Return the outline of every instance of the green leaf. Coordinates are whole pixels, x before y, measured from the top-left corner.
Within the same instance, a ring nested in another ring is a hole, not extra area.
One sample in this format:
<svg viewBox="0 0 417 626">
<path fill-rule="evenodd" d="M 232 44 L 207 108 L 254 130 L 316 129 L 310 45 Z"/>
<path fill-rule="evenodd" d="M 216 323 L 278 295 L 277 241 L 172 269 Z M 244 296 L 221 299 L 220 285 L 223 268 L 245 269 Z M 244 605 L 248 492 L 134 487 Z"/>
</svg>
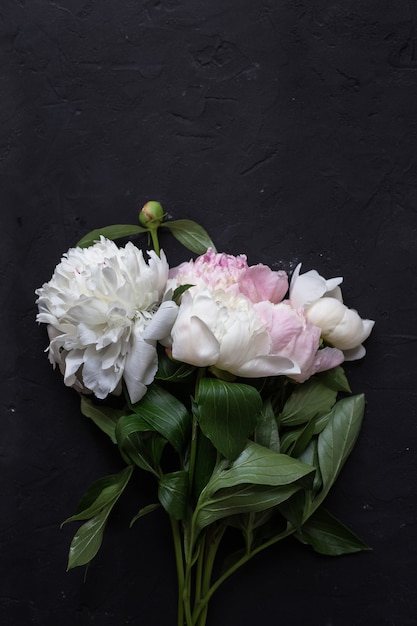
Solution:
<svg viewBox="0 0 417 626">
<path fill-rule="evenodd" d="M 316 435 L 320 433 L 327 425 L 330 419 L 332 414 L 331 411 L 330 412 L 322 414 L 314 418 L 314 434 Z"/>
<path fill-rule="evenodd" d="M 209 439 L 200 431 L 197 438 L 197 450 L 195 459 L 194 474 L 193 496 L 197 499 L 203 489 L 208 483 L 216 464 L 217 452 Z"/>
<path fill-rule="evenodd" d="M 92 400 L 81 394 L 81 412 L 84 416 L 89 418 L 105 433 L 109 436 L 113 443 L 116 443 L 115 430 L 116 424 L 120 416 L 125 413 L 121 410 L 103 406 L 95 405 Z"/>
<path fill-rule="evenodd" d="M 197 513 L 195 520 L 197 532 L 201 531 L 205 527 L 219 519 L 242 513 L 253 512 L 259 512 L 277 506 L 290 497 L 300 489 L 299 485 L 293 484 L 275 487 L 264 485 L 245 484 L 238 487 L 223 489 L 217 492 L 196 509 Z"/>
<path fill-rule="evenodd" d="M 168 357 L 165 350 L 158 350 L 158 370 L 155 376 L 155 379 L 171 382 L 190 382 L 194 377 L 196 370 L 195 366 L 176 361 Z"/>
<path fill-rule="evenodd" d="M 134 467 L 127 467 L 118 474 L 106 477 L 95 482 L 82 499 L 78 508 L 77 514 L 69 518 L 65 522 L 88 519 L 79 529 L 71 542 L 68 561 L 68 570 L 78 566 L 84 565 L 91 561 L 97 553 L 102 542 L 103 534 L 110 512 L 128 483 Z"/>
<path fill-rule="evenodd" d="M 161 503 L 165 510 L 173 517 L 178 520 L 183 519 L 186 514 L 188 499 L 188 491 L 189 479 L 188 472 L 183 470 L 167 474 L 166 474 L 159 480 L 158 496 Z"/>
<path fill-rule="evenodd" d="M 264 405 L 257 424 L 255 432 L 255 442 L 276 452 L 280 453 L 280 439 L 277 421 L 274 411 L 273 411 L 271 402 L 269 399 Z"/>
<path fill-rule="evenodd" d="M 279 512 L 291 523 L 294 528 L 300 528 L 303 522 L 306 498 L 306 492 L 303 490 L 299 490 L 290 498 L 281 504 L 278 508 Z"/>
<path fill-rule="evenodd" d="M 318 375 L 320 382 L 321 382 L 333 390 L 347 393 L 351 393 L 350 386 L 343 369 L 340 365 L 337 367 L 326 371 L 319 374 Z"/>
<path fill-rule="evenodd" d="M 75 567 L 84 565 L 90 562 L 96 555 L 101 545 L 105 526 L 111 509 L 107 507 L 102 511 L 82 525 L 74 536 L 70 546 L 68 561 L 67 571 Z"/>
<path fill-rule="evenodd" d="M 198 395 L 199 419 L 201 430 L 210 439 L 217 450 L 224 456 L 230 460 L 235 459 L 244 448 L 248 437 L 255 429 L 262 406 L 261 396 L 256 389 L 249 385 L 237 383 L 232 383 L 213 378 L 204 378 L 200 381 Z"/>
<path fill-rule="evenodd" d="M 96 229 L 85 235 L 76 245 L 78 247 L 85 248 L 90 246 L 100 239 L 101 235 L 108 239 L 113 240 L 124 237 L 146 232 L 149 230 L 140 226 L 125 224 L 117 224 Z"/>
<path fill-rule="evenodd" d="M 318 457 L 321 475 L 323 482 L 323 490 L 319 495 L 320 502 L 324 499 L 340 472 L 356 441 L 361 427 L 365 403 L 363 394 L 341 399 L 333 408 L 331 417 L 327 425 L 318 437 Z"/>
<path fill-rule="evenodd" d="M 371 549 L 361 539 L 338 520 L 324 509 L 320 508 L 315 512 L 294 536 L 303 543 L 311 545 L 316 552 L 326 555 L 335 556 L 357 552 Z"/>
<path fill-rule="evenodd" d="M 180 297 L 189 289 L 195 285 L 191 284 L 182 284 L 184 285 L 179 285 L 174 291 L 172 296 L 172 300 L 177 304 L 179 304 Z"/>
<path fill-rule="evenodd" d="M 132 519 L 129 525 L 130 529 L 136 521 L 140 518 L 152 512 L 161 507 L 161 505 L 158 501 L 158 503 L 153 503 L 141 508 L 138 512 Z"/>
<path fill-rule="evenodd" d="M 161 224 L 161 227 L 168 228 L 177 240 L 185 247 L 195 253 L 200 255 L 205 253 L 210 246 L 216 252 L 216 247 L 203 227 L 191 220 L 185 219 L 179 219 L 181 220 L 169 221 Z"/>
<path fill-rule="evenodd" d="M 290 455 L 298 459 L 302 453 L 309 444 L 312 438 L 316 433 L 316 423 L 319 418 L 314 418 L 299 428 L 294 428 L 288 431 L 282 436 L 281 447 L 282 452 Z"/>
<path fill-rule="evenodd" d="M 299 457 L 299 460 L 308 465 L 314 466 L 316 470 L 315 474 L 312 489 L 310 494 L 309 492 L 309 497 L 311 500 L 312 495 L 316 493 L 321 489 L 322 485 L 321 472 L 320 474 L 318 455 L 317 449 L 318 445 L 318 440 L 316 437 L 311 440 L 309 444 Z"/>
<path fill-rule="evenodd" d="M 146 471 L 150 472 L 157 477 L 159 476 L 157 469 L 159 465 L 163 449 L 166 443 L 166 439 L 162 438 L 140 415 L 136 414 L 120 417 L 115 431 L 116 437 L 121 453 L 127 456 L 129 460 Z"/>
<path fill-rule="evenodd" d="M 216 468 L 210 481 L 201 493 L 195 509 L 195 516 L 196 526 L 199 530 L 217 520 L 235 514 L 249 512 L 259 512 L 276 506 L 290 497 L 301 488 L 310 488 L 313 479 L 314 469 L 289 456 L 276 453 L 249 440 L 246 448 L 236 460 L 226 469 L 224 461 Z"/>
<path fill-rule="evenodd" d="M 157 385 L 154 384 L 149 387 L 146 395 L 136 404 L 132 408 L 143 420 L 147 422 L 152 429 L 158 432 L 169 441 L 176 451 L 181 451 L 188 437 L 191 427 L 191 417 L 187 409 L 176 397 Z"/>
<path fill-rule="evenodd" d="M 277 453 L 249 440 L 246 447 L 237 459 L 232 463 L 228 469 L 224 469 L 213 476 L 205 489 L 211 494 L 218 490 L 238 485 L 244 483 L 277 486 L 289 485 L 296 482 L 304 487 L 309 488 L 312 483 L 315 468 L 305 464 L 287 455 Z"/>
<path fill-rule="evenodd" d="M 269 523 L 273 514 L 273 508 L 258 512 L 252 512 L 234 515 L 224 519 L 223 523 L 235 528 L 239 529 L 243 532 L 244 536 Z"/>
<path fill-rule="evenodd" d="M 286 402 L 283 410 L 279 417 L 281 424 L 287 426 L 298 425 L 304 423 L 321 414 L 328 413 L 336 401 L 337 392 L 316 380 L 312 379 L 296 387 Z"/>
<path fill-rule="evenodd" d="M 133 466 L 129 466 L 117 474 L 109 475 L 98 480 L 93 483 L 81 499 L 77 508 L 76 514 L 65 520 L 63 524 L 73 521 L 78 521 L 92 518 L 101 510 L 116 501 L 128 483 L 132 474 Z"/>
</svg>

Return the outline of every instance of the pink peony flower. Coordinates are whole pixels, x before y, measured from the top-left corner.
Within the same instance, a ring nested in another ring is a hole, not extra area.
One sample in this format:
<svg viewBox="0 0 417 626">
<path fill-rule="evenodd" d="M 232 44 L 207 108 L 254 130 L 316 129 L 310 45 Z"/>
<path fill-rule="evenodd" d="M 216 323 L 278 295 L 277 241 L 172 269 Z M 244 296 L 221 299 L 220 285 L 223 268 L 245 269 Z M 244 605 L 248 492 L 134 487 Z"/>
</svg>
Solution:
<svg viewBox="0 0 417 626">
<path fill-rule="evenodd" d="M 206 287 L 190 289 L 183 294 L 176 322 L 172 328 L 171 339 L 172 355 L 174 359 L 201 367 L 213 366 L 239 376 L 248 377 L 272 376 L 279 374 L 298 374 L 300 370 L 297 364 L 285 355 L 271 351 L 271 337 L 253 305 L 245 296 L 218 289 L 212 292 Z"/>
<path fill-rule="evenodd" d="M 289 358 L 299 366 L 300 372 L 296 374 L 290 374 L 290 377 L 299 382 L 303 382 L 316 373 L 333 368 L 342 363 L 344 359 L 343 353 L 338 349 L 326 347 L 322 349 L 318 349 L 320 341 L 321 329 L 309 322 L 302 309 L 298 310 L 294 309 L 289 301 L 285 301 L 277 305 L 273 305 L 269 302 L 263 302 L 254 306 L 265 324 L 271 339 L 272 351 Z"/>
<path fill-rule="evenodd" d="M 169 343 L 174 359 L 201 367 L 212 366 L 242 377 L 264 377 L 284 374 L 302 382 L 316 372 L 334 367 L 343 361 L 343 353 L 339 350 L 328 348 L 319 351 L 321 330 L 308 322 L 302 309 L 297 311 L 289 301 L 282 301 L 288 289 L 287 273 L 280 271 L 276 272 L 264 265 L 248 266 L 245 254 L 236 256 L 215 253 L 210 249 L 206 254 L 171 270 L 168 284 L 171 290 L 182 284 L 193 285 L 182 297 L 177 319 L 173 327 Z"/>
<path fill-rule="evenodd" d="M 260 264 L 248 267 L 246 254 L 235 256 L 222 253 L 216 253 L 210 248 L 206 253 L 193 261 L 186 262 L 177 267 L 170 270 L 169 277 L 175 281 L 175 285 L 184 284 L 192 284 L 196 286 L 207 286 L 213 291 L 217 289 L 243 294 L 252 302 L 259 302 L 265 300 L 277 303 L 283 299 L 288 289 L 288 277 L 284 271 L 273 271 L 267 266 Z"/>
</svg>

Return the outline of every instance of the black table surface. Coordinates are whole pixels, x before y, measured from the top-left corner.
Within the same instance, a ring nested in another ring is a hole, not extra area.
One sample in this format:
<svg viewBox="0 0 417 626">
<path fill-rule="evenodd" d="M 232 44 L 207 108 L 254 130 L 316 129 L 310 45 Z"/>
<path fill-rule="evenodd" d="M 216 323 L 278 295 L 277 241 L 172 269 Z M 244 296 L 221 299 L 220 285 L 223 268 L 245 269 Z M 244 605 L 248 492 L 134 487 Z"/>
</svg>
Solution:
<svg viewBox="0 0 417 626">
<path fill-rule="evenodd" d="M 377 320 L 363 360 L 345 367 L 354 392 L 366 392 L 367 408 L 361 436 L 326 506 L 364 539 L 374 550 L 340 558 L 323 557 L 289 539 L 260 555 L 234 575 L 213 598 L 209 626 L 269 624 L 299 626 L 411 625 L 417 623 L 416 572 L 417 553 L 416 268 L 417 191 L 417 3 L 413 0 L 255 1 L 150 0 L 146 1 L 78 0 L 4 0 L 0 5 L 1 69 L 0 125 L 2 334 L 0 603 L 2 625 L 68 626 L 72 624 L 174 626 L 176 611 L 175 568 L 169 528 L 165 517 L 157 512 L 126 528 L 134 506 L 153 497 L 149 479 L 138 479 L 123 498 L 109 524 L 102 549 L 85 576 L 81 568 L 66 573 L 67 551 L 75 526 L 59 526 L 73 511 L 89 483 L 123 467 L 117 451 L 79 412 L 77 396 L 51 368 L 44 353 L 47 343 L 45 328 L 35 324 L 34 290 L 49 279 L 62 254 L 90 229 L 114 223 L 136 223 L 138 209 L 149 199 L 159 200 L 171 217 L 197 219 L 209 232 L 221 251 L 247 254 L 249 262 L 290 270 L 299 262 L 329 277 L 343 275 L 345 301 L 365 317 Z M 175 264 L 190 256 L 169 238 L 162 241 Z"/>
</svg>

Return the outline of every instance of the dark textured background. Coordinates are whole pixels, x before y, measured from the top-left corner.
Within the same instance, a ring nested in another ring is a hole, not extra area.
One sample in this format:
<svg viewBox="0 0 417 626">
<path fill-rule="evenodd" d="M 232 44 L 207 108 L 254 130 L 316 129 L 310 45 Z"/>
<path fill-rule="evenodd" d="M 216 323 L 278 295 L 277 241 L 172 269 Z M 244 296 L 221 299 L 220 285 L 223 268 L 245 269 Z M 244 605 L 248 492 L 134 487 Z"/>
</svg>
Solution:
<svg viewBox="0 0 417 626">
<path fill-rule="evenodd" d="M 300 626 L 410 625 L 417 623 L 416 576 L 417 462 L 416 385 L 417 69 L 416 0 L 239 0 L 117 0 L 2 0 L 0 4 L 1 68 L 0 120 L 2 341 L 0 599 L 0 619 L 4 625 L 174 626 L 176 610 L 176 584 L 169 530 L 164 515 L 147 516 L 128 531 L 125 524 L 138 507 L 152 498 L 151 484 L 138 482 L 121 501 L 85 583 L 81 569 L 65 573 L 67 549 L 76 525 L 59 528 L 91 481 L 122 467 L 117 453 L 79 412 L 77 397 L 50 367 L 43 352 L 47 344 L 45 328 L 35 325 L 34 289 L 49 279 L 62 253 L 90 229 L 117 222 L 135 222 L 138 209 L 147 199 L 158 199 L 174 218 L 194 218 L 205 226 L 222 251 L 247 254 L 250 261 L 291 269 L 298 260 L 328 276 L 343 275 L 346 302 L 377 322 L 364 361 L 346 367 L 354 390 L 367 392 L 368 407 L 361 437 L 328 502 L 328 507 L 373 547 L 373 552 L 334 559 L 321 557 L 291 540 L 263 553 L 233 577 L 213 599 L 210 626 L 269 624 Z M 175 262 L 186 257 L 169 239 L 163 241 Z"/>
</svg>

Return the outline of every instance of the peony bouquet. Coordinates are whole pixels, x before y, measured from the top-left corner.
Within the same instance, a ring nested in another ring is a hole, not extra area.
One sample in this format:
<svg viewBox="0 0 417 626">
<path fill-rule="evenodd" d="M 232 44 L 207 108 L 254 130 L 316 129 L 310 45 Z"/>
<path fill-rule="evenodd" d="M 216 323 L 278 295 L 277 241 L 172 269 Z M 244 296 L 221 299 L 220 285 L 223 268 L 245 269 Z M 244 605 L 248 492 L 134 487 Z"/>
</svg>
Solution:
<svg viewBox="0 0 417 626">
<path fill-rule="evenodd" d="M 65 521 L 83 522 L 73 538 L 69 552 L 68 568 L 89 564 L 99 550 L 107 520 L 134 471 L 148 471 L 155 479 L 155 501 L 140 509 L 131 524 L 162 506 L 171 524 L 178 579 L 178 626 L 205 626 L 209 600 L 224 580 L 260 551 L 291 535 L 324 555 L 338 555 L 368 549 L 360 539 L 322 507 L 357 439 L 364 411 L 364 395 L 352 395 L 341 365 L 346 360 L 362 358 L 373 323 L 342 303 L 341 278 L 325 279 L 313 269 L 302 274 L 300 264 L 289 280 L 285 271 L 274 271 L 264 264 L 248 265 L 246 256 L 218 253 L 204 229 L 191 220 L 167 220 L 159 203 L 149 201 L 140 212 L 139 225 L 116 225 L 92 231 L 62 257 L 50 281 L 37 290 L 38 321 L 47 324 L 50 362 L 61 370 L 65 384 L 80 393 L 82 414 L 93 421 L 117 447 L 126 466 L 120 473 L 97 480 L 83 496 L 75 514 Z M 159 244 L 159 229 L 168 230 L 198 257 L 171 269 Z M 221 569 L 216 562 L 217 550 L 231 528 L 241 533 L 242 549 L 229 555 Z M 154 249 L 145 254 L 131 242 L 119 248 L 113 240 L 145 232 Z"/>
</svg>

